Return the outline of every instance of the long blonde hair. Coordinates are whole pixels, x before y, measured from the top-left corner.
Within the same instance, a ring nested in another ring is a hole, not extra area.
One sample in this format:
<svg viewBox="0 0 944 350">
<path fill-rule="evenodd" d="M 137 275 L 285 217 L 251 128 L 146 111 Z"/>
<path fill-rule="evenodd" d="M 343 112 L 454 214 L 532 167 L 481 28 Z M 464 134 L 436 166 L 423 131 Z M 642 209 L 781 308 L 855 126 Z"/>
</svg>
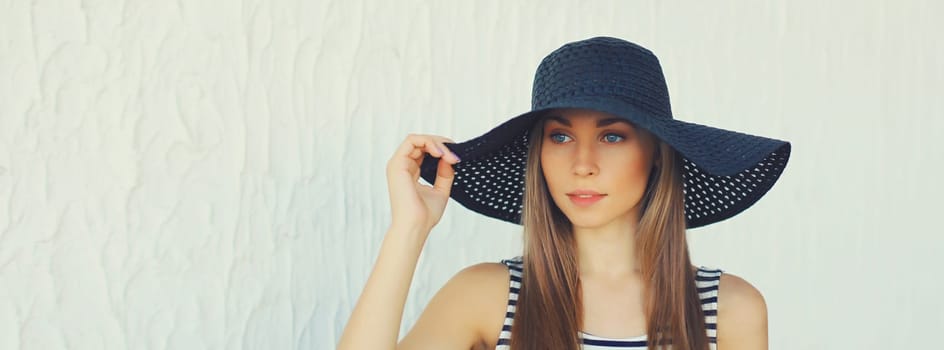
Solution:
<svg viewBox="0 0 944 350">
<path fill-rule="evenodd" d="M 538 120 L 530 131 L 522 219 L 524 232 L 523 273 L 509 347 L 514 350 L 580 349 L 580 339 L 578 333 L 582 328 L 582 308 L 580 282 L 575 238 L 569 221 L 552 200 L 541 167 L 540 158 L 543 136 L 543 120 Z M 695 284 L 685 236 L 685 220 L 680 158 L 670 146 L 657 140 L 656 155 L 661 165 L 651 173 L 643 199 L 642 213 L 636 234 L 636 250 L 645 287 L 648 350 L 654 350 L 658 344 L 671 344 L 674 349 L 708 350 L 708 340 L 700 300 Z"/>
</svg>

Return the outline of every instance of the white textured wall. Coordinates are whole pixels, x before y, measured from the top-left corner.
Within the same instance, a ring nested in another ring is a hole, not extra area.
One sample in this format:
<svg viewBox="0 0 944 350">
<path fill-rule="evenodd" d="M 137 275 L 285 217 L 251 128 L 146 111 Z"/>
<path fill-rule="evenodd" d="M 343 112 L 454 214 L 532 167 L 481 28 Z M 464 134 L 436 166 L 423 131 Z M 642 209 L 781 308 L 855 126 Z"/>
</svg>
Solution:
<svg viewBox="0 0 944 350">
<path fill-rule="evenodd" d="M 944 150 L 944 46 L 941 1 L 697 1 L 671 4 L 657 1 L 593 1 L 584 5 L 530 1 L 43 1 L 0 0 L 0 349 L 326 349 L 334 346 L 368 275 L 389 219 L 384 165 L 406 133 L 436 133 L 462 142 L 529 108 L 531 76 L 542 57 L 565 42 L 597 35 L 620 36 L 653 49 L 664 65 L 676 118 L 793 141 L 793 156 L 781 180 L 762 201 L 734 219 L 690 232 L 694 263 L 722 268 L 752 282 L 767 296 L 771 349 L 876 349 L 937 348 L 944 321 L 940 220 Z M 408 302 L 402 330 L 409 328 L 434 292 L 462 266 L 514 256 L 520 248 L 518 227 L 475 215 L 452 202 L 424 250 Z"/>
</svg>

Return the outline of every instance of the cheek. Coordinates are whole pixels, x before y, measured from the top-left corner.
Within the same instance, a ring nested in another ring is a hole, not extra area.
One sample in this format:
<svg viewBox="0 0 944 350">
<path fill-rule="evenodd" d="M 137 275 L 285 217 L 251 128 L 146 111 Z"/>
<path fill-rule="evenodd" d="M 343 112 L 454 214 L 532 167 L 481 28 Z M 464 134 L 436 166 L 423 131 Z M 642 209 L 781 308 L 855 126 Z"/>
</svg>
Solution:
<svg viewBox="0 0 944 350">
<path fill-rule="evenodd" d="M 643 159 L 633 161 L 623 161 L 618 167 L 623 170 L 620 174 L 617 182 L 621 184 L 631 193 L 642 193 L 645 189 L 649 176 L 650 169 L 649 162 Z"/>
<path fill-rule="evenodd" d="M 560 186 L 565 186 L 564 182 L 568 176 L 569 167 L 562 159 L 562 157 L 556 157 L 552 155 L 541 154 L 541 166 L 545 181 L 552 198 L 556 201 L 567 199 L 566 196 L 559 196 L 562 189 Z"/>
<path fill-rule="evenodd" d="M 556 154 L 546 146 L 541 149 L 540 160 L 542 171 L 545 173 L 546 177 L 550 177 L 554 171 L 560 172 L 562 160 L 563 158 L 561 154 Z"/>
<path fill-rule="evenodd" d="M 559 176 L 561 165 L 556 161 L 554 157 L 548 156 L 542 153 L 541 158 L 541 169 L 543 173 L 548 186 L 553 186 L 556 180 Z"/>
<path fill-rule="evenodd" d="M 625 162 L 624 169 L 627 169 L 627 175 L 634 177 L 643 176 L 647 176 L 650 168 L 650 162 L 646 159 L 639 158 L 635 161 L 629 161 Z"/>
</svg>

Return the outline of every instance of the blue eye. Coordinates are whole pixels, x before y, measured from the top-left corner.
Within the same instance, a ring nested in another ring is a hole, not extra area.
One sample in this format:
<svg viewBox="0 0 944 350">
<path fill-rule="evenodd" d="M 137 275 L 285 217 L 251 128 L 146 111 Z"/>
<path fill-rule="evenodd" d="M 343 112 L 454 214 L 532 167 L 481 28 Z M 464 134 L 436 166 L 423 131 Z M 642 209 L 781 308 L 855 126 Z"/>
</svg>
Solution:
<svg viewBox="0 0 944 350">
<path fill-rule="evenodd" d="M 617 142 L 620 140 L 625 139 L 624 137 L 616 134 L 611 133 L 604 136 L 604 138 L 608 140 L 610 142 Z M 612 136 L 613 137 L 619 138 L 614 140 L 615 139 L 610 138 L 608 138 Z"/>
<path fill-rule="evenodd" d="M 560 141 L 554 137 L 558 136 L 567 137 L 566 135 L 559 133 L 553 133 L 549 136 L 551 140 L 557 143 L 560 143 L 565 141 Z"/>
</svg>

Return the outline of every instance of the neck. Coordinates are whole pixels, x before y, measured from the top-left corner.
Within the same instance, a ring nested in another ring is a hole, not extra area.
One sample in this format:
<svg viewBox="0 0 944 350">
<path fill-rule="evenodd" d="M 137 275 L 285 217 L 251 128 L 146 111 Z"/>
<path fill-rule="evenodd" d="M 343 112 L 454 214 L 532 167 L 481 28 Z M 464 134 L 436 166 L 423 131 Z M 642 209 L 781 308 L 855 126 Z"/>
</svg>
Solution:
<svg viewBox="0 0 944 350">
<path fill-rule="evenodd" d="M 574 226 L 574 233 L 577 245 L 579 272 L 582 278 L 620 279 L 633 276 L 639 274 L 635 251 L 635 234 L 638 220 L 631 217 L 624 220 L 615 220 L 605 225 L 596 227 L 584 227 Z"/>
</svg>

